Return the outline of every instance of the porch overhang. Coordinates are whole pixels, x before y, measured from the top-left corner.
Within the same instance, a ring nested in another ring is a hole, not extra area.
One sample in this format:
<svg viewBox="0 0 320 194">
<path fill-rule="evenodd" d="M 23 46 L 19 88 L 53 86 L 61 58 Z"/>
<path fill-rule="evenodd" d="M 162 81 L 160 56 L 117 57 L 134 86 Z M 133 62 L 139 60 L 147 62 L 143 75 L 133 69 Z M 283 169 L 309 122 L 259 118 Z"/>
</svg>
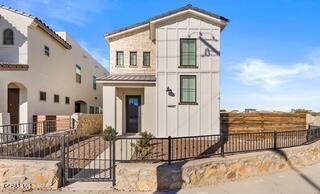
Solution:
<svg viewBox="0 0 320 194">
<path fill-rule="evenodd" d="M 148 86 L 155 86 L 156 84 L 156 79 L 155 75 L 140 75 L 120 74 L 110 74 L 109 76 L 100 78 L 97 79 L 97 83 L 101 83 L 105 86 L 115 86 L 122 87 L 120 86 L 127 87 Z"/>
</svg>

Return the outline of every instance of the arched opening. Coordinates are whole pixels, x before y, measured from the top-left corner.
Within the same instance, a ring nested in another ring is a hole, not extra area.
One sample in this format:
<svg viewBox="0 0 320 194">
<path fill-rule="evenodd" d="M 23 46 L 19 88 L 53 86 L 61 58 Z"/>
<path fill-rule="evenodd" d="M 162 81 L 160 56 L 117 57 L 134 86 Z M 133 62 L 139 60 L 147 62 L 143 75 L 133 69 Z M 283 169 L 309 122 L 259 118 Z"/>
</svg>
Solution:
<svg viewBox="0 0 320 194">
<path fill-rule="evenodd" d="M 14 45 L 14 34 L 13 30 L 9 29 L 5 29 L 3 32 L 3 44 L 6 45 Z"/>
<path fill-rule="evenodd" d="M 87 103 L 81 100 L 77 100 L 79 101 L 75 101 L 75 113 L 87 113 Z"/>
<path fill-rule="evenodd" d="M 23 84 L 16 82 L 12 82 L 8 84 L 7 103 L 7 111 L 10 115 L 10 124 L 28 123 L 28 106 L 27 93 L 27 89 Z M 28 131 L 11 131 L 14 133 L 25 133 Z"/>
</svg>

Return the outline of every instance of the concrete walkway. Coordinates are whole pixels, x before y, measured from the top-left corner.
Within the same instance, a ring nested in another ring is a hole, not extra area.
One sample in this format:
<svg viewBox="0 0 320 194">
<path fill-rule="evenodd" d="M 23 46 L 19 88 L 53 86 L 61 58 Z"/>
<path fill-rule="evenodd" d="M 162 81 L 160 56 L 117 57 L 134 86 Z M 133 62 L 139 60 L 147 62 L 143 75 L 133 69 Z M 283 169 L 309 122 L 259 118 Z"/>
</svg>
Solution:
<svg viewBox="0 0 320 194">
<path fill-rule="evenodd" d="M 252 178 L 247 179 L 242 181 L 231 183 L 222 184 L 215 186 L 211 186 L 199 188 L 187 189 L 183 189 L 178 191 L 164 192 L 161 193 L 166 194 L 164 193 L 172 194 L 176 193 L 183 194 L 242 194 L 302 194 L 320 194 L 320 162 L 319 164 L 312 166 L 307 167 L 303 169 L 297 170 L 288 171 L 281 173 L 270 175 Z M 88 193 L 93 194 L 112 193 L 116 194 L 125 193 L 127 192 L 117 192 L 109 190 L 107 185 L 104 183 L 77 183 L 77 184 L 61 191 L 57 192 L 30 192 L 33 193 L 54 194 L 65 193 L 72 193 L 83 194 Z"/>
</svg>

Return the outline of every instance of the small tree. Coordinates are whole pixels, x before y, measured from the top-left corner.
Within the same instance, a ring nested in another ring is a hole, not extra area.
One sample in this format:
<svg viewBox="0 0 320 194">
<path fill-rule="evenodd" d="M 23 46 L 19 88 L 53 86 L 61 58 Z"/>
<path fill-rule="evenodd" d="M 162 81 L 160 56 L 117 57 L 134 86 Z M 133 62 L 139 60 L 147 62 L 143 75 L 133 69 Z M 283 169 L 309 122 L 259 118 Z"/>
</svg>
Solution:
<svg viewBox="0 0 320 194">
<path fill-rule="evenodd" d="M 131 143 L 131 145 L 134 149 L 134 153 L 136 157 L 136 159 L 144 160 L 145 159 L 152 154 L 152 138 L 154 138 L 153 134 L 149 132 L 140 132 L 141 139 L 140 139 L 135 143 Z"/>
<path fill-rule="evenodd" d="M 119 133 L 115 130 L 117 129 L 115 129 L 110 126 L 106 126 L 106 128 L 103 132 L 103 139 L 106 141 L 116 138 L 116 137 L 118 134 Z"/>
</svg>

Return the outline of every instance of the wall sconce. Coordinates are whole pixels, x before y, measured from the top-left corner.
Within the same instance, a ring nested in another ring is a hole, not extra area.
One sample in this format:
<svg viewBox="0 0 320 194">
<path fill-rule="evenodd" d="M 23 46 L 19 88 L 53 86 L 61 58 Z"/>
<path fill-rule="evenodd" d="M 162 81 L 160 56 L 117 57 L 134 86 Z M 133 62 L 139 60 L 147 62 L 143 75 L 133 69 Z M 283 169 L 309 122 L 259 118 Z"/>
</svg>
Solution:
<svg viewBox="0 0 320 194">
<path fill-rule="evenodd" d="M 172 89 L 168 86 L 166 90 L 166 92 L 167 92 L 169 96 L 174 97 L 175 95 L 172 91 Z"/>
<path fill-rule="evenodd" d="M 172 89 L 170 89 L 169 85 L 166 90 L 167 94 L 168 92 L 172 92 Z"/>
</svg>

